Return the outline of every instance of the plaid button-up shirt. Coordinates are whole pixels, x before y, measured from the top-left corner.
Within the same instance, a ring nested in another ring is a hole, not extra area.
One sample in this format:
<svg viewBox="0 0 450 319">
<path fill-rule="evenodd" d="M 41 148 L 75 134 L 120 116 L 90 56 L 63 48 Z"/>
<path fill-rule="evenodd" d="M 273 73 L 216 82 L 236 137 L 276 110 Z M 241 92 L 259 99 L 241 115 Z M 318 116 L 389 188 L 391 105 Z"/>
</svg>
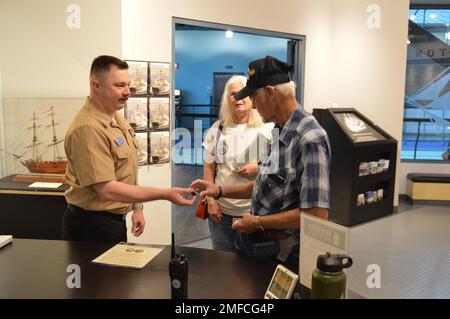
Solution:
<svg viewBox="0 0 450 319">
<path fill-rule="evenodd" d="M 253 191 L 252 200 L 252 215 L 266 215 L 291 210 L 296 208 L 305 209 L 315 207 L 330 208 L 329 179 L 330 160 L 331 152 L 327 134 L 312 115 L 302 110 L 299 103 L 282 129 L 276 126 L 272 132 L 272 141 L 267 153 L 261 164 Z"/>
</svg>

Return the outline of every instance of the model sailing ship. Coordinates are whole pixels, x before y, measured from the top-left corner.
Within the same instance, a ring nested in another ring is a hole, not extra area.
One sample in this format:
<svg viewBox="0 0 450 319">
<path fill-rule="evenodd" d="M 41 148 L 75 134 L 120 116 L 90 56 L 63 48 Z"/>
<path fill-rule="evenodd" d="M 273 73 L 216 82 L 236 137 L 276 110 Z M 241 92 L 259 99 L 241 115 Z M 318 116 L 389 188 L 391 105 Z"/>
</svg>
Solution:
<svg viewBox="0 0 450 319">
<path fill-rule="evenodd" d="M 58 145 L 65 140 L 58 140 L 56 136 L 56 131 L 55 127 L 56 125 L 54 119 L 54 111 L 52 106 L 46 112 L 50 112 L 51 118 L 51 124 L 46 127 L 52 127 L 53 132 L 53 136 L 52 143 L 47 145 L 47 147 L 51 147 L 53 150 L 53 160 L 42 160 L 41 156 L 38 150 L 38 145 L 43 144 L 38 140 L 37 133 L 37 128 L 40 127 L 36 125 L 37 118 L 35 113 L 33 111 L 33 126 L 29 128 L 33 130 L 33 135 L 32 144 L 25 148 L 32 148 L 32 158 L 21 161 L 21 165 L 22 163 L 32 173 L 62 174 L 66 172 L 67 160 L 61 156 L 58 149 Z"/>
</svg>

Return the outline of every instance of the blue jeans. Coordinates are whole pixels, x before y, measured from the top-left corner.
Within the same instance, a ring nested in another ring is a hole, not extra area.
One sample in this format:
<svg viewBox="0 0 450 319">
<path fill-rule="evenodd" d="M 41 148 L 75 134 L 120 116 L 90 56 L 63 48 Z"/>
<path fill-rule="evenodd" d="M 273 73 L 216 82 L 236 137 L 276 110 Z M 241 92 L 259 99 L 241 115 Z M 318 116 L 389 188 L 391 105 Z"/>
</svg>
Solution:
<svg viewBox="0 0 450 319">
<path fill-rule="evenodd" d="M 237 236 L 237 231 L 233 230 L 231 227 L 233 220 L 234 216 L 222 214 L 222 219 L 220 223 L 216 223 L 209 215 L 208 219 L 209 223 L 209 227 L 211 234 L 212 245 L 214 250 L 219 250 L 231 252 L 237 252 L 234 245 L 235 239 L 236 234 Z"/>
</svg>

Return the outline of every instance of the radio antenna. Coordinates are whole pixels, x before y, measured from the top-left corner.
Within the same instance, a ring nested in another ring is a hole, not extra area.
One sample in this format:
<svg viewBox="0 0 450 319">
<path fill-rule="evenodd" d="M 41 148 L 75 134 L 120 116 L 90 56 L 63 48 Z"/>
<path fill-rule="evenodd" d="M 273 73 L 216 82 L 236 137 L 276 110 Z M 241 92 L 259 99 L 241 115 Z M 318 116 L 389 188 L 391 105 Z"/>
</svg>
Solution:
<svg viewBox="0 0 450 319">
<path fill-rule="evenodd" d="M 174 240 L 175 236 L 173 232 L 172 233 L 172 241 L 171 254 L 171 258 L 174 259 L 175 257 L 175 238 Z"/>
</svg>

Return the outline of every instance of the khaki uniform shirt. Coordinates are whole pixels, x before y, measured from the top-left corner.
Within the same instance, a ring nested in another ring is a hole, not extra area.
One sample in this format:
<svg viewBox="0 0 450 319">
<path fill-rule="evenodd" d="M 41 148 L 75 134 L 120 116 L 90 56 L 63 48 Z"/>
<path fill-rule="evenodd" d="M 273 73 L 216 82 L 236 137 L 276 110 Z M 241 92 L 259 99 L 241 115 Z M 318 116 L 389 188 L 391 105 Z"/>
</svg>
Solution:
<svg viewBox="0 0 450 319">
<path fill-rule="evenodd" d="M 134 137 L 134 131 L 124 117 L 118 113 L 115 114 L 115 121 L 104 112 L 102 108 L 88 97 L 84 105 L 73 120 L 66 134 L 65 141 L 65 150 L 68 160 L 68 165 L 66 171 L 66 180 L 71 187 L 65 194 L 67 202 L 87 210 L 96 211 L 106 211 L 118 214 L 123 214 L 132 210 L 132 204 L 102 200 L 94 188 L 92 184 L 111 181 L 116 181 L 137 186 L 137 164 L 138 144 Z"/>
</svg>

